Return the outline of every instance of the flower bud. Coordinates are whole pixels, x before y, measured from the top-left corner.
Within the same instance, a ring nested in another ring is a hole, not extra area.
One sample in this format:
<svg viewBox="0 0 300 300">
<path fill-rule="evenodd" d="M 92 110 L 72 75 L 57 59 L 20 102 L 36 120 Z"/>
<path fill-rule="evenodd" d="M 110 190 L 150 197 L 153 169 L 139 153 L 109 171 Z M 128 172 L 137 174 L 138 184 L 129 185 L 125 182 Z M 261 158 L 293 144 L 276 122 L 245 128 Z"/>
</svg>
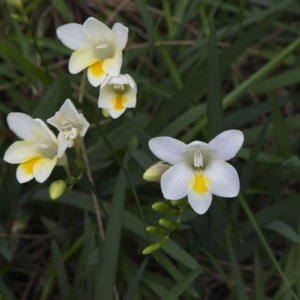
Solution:
<svg viewBox="0 0 300 300">
<path fill-rule="evenodd" d="M 146 230 L 149 234 L 155 235 L 159 235 L 161 234 L 161 230 L 158 228 L 154 226 L 148 226 L 147 225 Z"/>
<path fill-rule="evenodd" d="M 152 205 L 152 209 L 157 212 L 162 213 L 168 214 L 168 215 L 172 216 L 176 216 L 180 214 L 181 213 L 180 210 L 171 208 L 170 206 L 163 202 L 156 202 Z"/>
<path fill-rule="evenodd" d="M 7 2 L 8 3 L 12 5 L 13 6 L 14 6 L 20 10 L 24 9 L 23 8 L 23 6 L 21 0 L 6 0 Z"/>
<path fill-rule="evenodd" d="M 143 256 L 144 255 L 150 254 L 154 252 L 163 246 L 167 240 L 167 237 L 165 237 L 165 238 L 155 244 L 153 244 L 145 248 L 142 252 Z"/>
<path fill-rule="evenodd" d="M 152 205 L 152 209 L 157 212 L 161 213 L 165 213 L 167 214 L 171 211 L 169 210 L 173 210 L 170 207 L 170 206 L 163 202 L 156 202 Z"/>
<path fill-rule="evenodd" d="M 110 116 L 107 109 L 102 108 L 102 113 L 105 118 L 111 117 Z"/>
<path fill-rule="evenodd" d="M 167 219 L 163 218 L 162 217 L 159 221 L 160 226 L 162 226 L 164 228 L 168 229 L 170 231 L 175 229 L 176 228 L 176 224 L 175 224 L 171 221 Z"/>
<path fill-rule="evenodd" d="M 143 176 L 143 179 L 150 182 L 159 182 L 161 178 L 161 176 L 172 166 L 162 161 L 160 161 L 150 166 L 145 172 Z"/>
<path fill-rule="evenodd" d="M 59 181 L 52 182 L 49 188 L 49 191 L 50 197 L 53 201 L 54 200 L 58 198 L 63 194 L 67 187 L 66 183 L 62 180 L 57 180 Z"/>
<path fill-rule="evenodd" d="M 187 200 L 185 197 L 184 199 L 178 200 L 172 200 L 170 201 L 172 206 L 179 207 L 177 208 L 182 208 L 186 206 L 187 204 Z"/>
<path fill-rule="evenodd" d="M 21 16 L 17 14 L 11 14 L 11 17 L 16 20 L 20 22 L 22 22 L 23 21 Z"/>
</svg>

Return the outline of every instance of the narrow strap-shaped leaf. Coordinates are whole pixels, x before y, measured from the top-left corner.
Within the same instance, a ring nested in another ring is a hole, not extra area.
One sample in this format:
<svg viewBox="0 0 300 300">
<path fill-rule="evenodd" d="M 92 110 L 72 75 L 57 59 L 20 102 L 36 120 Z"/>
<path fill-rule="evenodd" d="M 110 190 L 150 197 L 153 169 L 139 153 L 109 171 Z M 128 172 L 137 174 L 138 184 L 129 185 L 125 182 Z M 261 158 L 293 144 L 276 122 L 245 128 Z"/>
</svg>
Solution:
<svg viewBox="0 0 300 300">
<path fill-rule="evenodd" d="M 248 185 L 250 181 L 252 175 L 255 169 L 255 163 L 259 152 L 264 142 L 265 137 L 269 123 L 269 120 L 264 126 L 261 131 L 256 141 L 252 150 L 251 151 L 250 156 L 248 160 L 244 169 L 241 181 L 241 191 L 243 192 L 244 190 Z"/>
<path fill-rule="evenodd" d="M 217 49 L 217 39 L 215 31 L 214 21 L 212 19 L 210 22 L 210 29 L 208 47 L 208 61 L 207 84 L 207 122 L 208 138 L 209 140 L 213 138 L 217 135 L 222 132 L 223 126 L 223 112 L 222 105 L 221 84 L 220 71 L 218 54 Z"/>
<path fill-rule="evenodd" d="M 68 280 L 66 271 L 61 253 L 56 242 L 53 239 L 52 244 L 52 248 L 53 260 L 58 281 L 61 295 L 63 300 L 69 300 L 70 298 L 70 286 Z"/>
<path fill-rule="evenodd" d="M 122 220 L 123 208 L 125 200 L 126 178 L 123 170 L 121 170 L 118 179 L 117 183 L 113 197 L 106 231 L 106 235 L 101 254 L 100 259 L 99 271 L 96 274 L 95 280 L 96 280 L 95 288 L 96 288 L 94 300 L 103 299 L 108 300 L 113 299 L 113 288 L 115 280 L 118 263 L 120 243 L 121 239 Z M 127 163 L 127 155 L 126 153 L 123 164 L 126 169 Z"/>
<path fill-rule="evenodd" d="M 180 281 L 170 290 L 168 294 L 163 297 L 162 300 L 171 300 L 176 299 L 192 284 L 199 274 L 203 271 L 202 267 L 201 267 L 192 271 Z"/>
<path fill-rule="evenodd" d="M 234 250 L 234 248 L 230 238 L 228 232 L 226 232 L 226 239 L 227 247 L 231 264 L 231 268 L 232 272 L 234 281 L 235 279 L 236 285 L 237 295 L 237 299 L 242 299 L 244 300 L 249 299 L 247 294 L 245 290 L 245 284 L 242 278 L 241 272 L 240 271 L 238 262 L 236 254 Z"/>
<path fill-rule="evenodd" d="M 274 134 L 278 151 L 282 154 L 283 154 L 287 155 L 289 151 L 288 146 L 288 138 L 286 125 L 282 115 L 273 95 L 269 93 L 268 96 L 268 100 L 270 108 L 274 126 Z"/>
<path fill-rule="evenodd" d="M 133 296 L 136 289 L 137 288 L 143 274 L 148 262 L 149 258 L 148 256 L 143 262 L 137 271 L 130 286 L 129 287 L 123 299 L 124 300 L 129 300 L 133 299 Z"/>
<path fill-rule="evenodd" d="M 264 284 L 264 280 L 263 276 L 261 263 L 260 258 L 257 252 L 255 252 L 255 299 L 260 300 L 265 300 Z"/>
<path fill-rule="evenodd" d="M 70 82 L 66 76 L 63 75 L 56 78 L 47 89 L 45 93 L 41 98 L 35 108 L 32 114 L 33 117 L 38 118 L 45 120 L 48 118 L 52 117 L 66 99 L 70 97 L 71 93 Z"/>
</svg>

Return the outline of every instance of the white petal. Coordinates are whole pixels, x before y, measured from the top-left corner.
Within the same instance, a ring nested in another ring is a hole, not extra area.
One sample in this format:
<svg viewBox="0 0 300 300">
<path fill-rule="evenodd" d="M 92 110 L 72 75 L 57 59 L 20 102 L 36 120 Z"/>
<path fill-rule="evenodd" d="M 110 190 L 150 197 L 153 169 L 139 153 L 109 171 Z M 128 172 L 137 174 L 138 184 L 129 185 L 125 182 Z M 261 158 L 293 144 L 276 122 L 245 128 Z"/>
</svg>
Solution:
<svg viewBox="0 0 300 300">
<path fill-rule="evenodd" d="M 61 131 L 58 136 L 58 151 L 57 155 L 59 158 L 62 157 L 66 150 L 68 146 L 68 142 L 65 137 L 63 133 Z"/>
<path fill-rule="evenodd" d="M 124 104 L 126 108 L 134 108 L 136 105 L 136 93 L 133 89 L 129 88 L 128 88 L 126 92 L 123 95 L 123 96 L 126 100 L 126 102 Z"/>
<path fill-rule="evenodd" d="M 180 141 L 170 137 L 155 137 L 157 138 L 152 138 L 149 142 L 149 147 L 153 154 L 161 160 L 173 165 L 174 164 L 181 162 L 184 158 L 184 154 L 183 152 L 186 147 L 186 144 Z"/>
<path fill-rule="evenodd" d="M 114 99 L 115 99 L 117 95 L 115 91 L 111 85 L 106 85 L 105 87 L 100 90 L 100 93 L 98 101 L 98 107 L 101 108 L 109 109 L 114 107 L 115 106 L 115 102 Z"/>
<path fill-rule="evenodd" d="M 83 125 L 81 130 L 79 134 L 80 134 L 81 137 L 85 136 L 86 133 L 90 125 L 90 124 L 86 119 L 82 113 L 79 114 L 81 124 Z"/>
<path fill-rule="evenodd" d="M 114 39 L 114 35 L 111 29 L 110 29 L 103 23 L 94 18 L 90 17 L 84 23 L 82 29 L 82 31 L 87 38 L 91 40 L 95 43 L 95 46 L 107 44 Z"/>
<path fill-rule="evenodd" d="M 102 70 L 102 65 L 99 60 L 99 62 L 97 62 L 88 68 L 87 76 L 90 83 L 95 87 L 99 86 L 105 79 L 107 76 L 106 72 Z"/>
<path fill-rule="evenodd" d="M 128 28 L 123 25 L 120 23 L 115 23 L 113 27 L 112 26 L 112 30 L 115 36 L 115 42 L 116 48 L 124 49 L 127 43 L 128 39 Z"/>
<path fill-rule="evenodd" d="M 36 147 L 35 143 L 26 141 L 18 141 L 14 143 L 13 143 L 6 151 L 3 159 L 8 163 L 17 164 L 25 162 L 34 158 L 37 157 L 41 156 L 41 152 L 40 152 L 38 147 Z"/>
<path fill-rule="evenodd" d="M 212 194 L 223 197 L 233 197 L 237 196 L 240 187 L 239 178 L 237 172 L 234 167 L 227 163 L 221 160 L 212 160 L 206 167 L 204 171 L 205 176 L 208 178 L 208 182 L 206 186 L 207 188 Z"/>
<path fill-rule="evenodd" d="M 87 49 L 91 49 L 93 45 L 91 43 L 88 39 L 82 32 L 82 25 L 74 23 L 71 23 L 58 27 L 56 32 L 58 37 L 64 45 L 73 50 Z"/>
<path fill-rule="evenodd" d="M 193 190 L 189 193 L 188 197 L 188 201 L 195 212 L 199 214 L 203 214 L 207 211 L 211 204 L 212 200 L 212 194 L 208 191 L 204 194 L 200 195 L 200 194 L 193 191 Z"/>
<path fill-rule="evenodd" d="M 33 120 L 29 115 L 22 113 L 10 113 L 7 117 L 7 122 L 9 127 L 19 138 L 30 141 L 34 141 L 35 140 L 35 136 L 31 129 L 30 123 L 31 124 Z"/>
<path fill-rule="evenodd" d="M 236 154 L 240 149 L 242 145 L 244 140 L 244 136 L 242 132 L 238 130 L 228 130 L 223 132 L 217 136 L 212 140 L 209 142 L 209 146 L 213 149 L 213 152 L 217 158 L 221 159 L 226 161 L 234 157 Z"/>
<path fill-rule="evenodd" d="M 57 163 L 57 165 L 62 166 L 66 165 L 68 163 L 66 154 L 64 153 L 62 157 L 58 158 Z"/>
<path fill-rule="evenodd" d="M 102 65 L 102 69 L 108 74 L 112 76 L 118 76 L 120 73 L 123 58 L 122 57 L 122 50 L 117 48 L 115 51 L 114 56 L 111 58 L 104 60 Z"/>
<path fill-rule="evenodd" d="M 125 75 L 127 78 L 128 83 L 132 89 L 136 92 L 137 92 L 137 86 L 134 80 L 130 75 L 126 74 Z"/>
<path fill-rule="evenodd" d="M 35 163 L 33 167 L 33 171 L 36 181 L 41 183 L 45 181 L 50 175 L 56 164 L 58 159 L 56 155 L 52 160 L 48 158 L 42 158 Z"/>
<path fill-rule="evenodd" d="M 84 50 L 78 50 L 74 52 L 73 53 L 70 58 L 69 65 L 69 72 L 72 74 L 76 74 L 83 70 L 84 69 L 98 61 L 98 60 L 92 51 L 87 49 L 82 49 Z"/>
<path fill-rule="evenodd" d="M 185 163 L 180 163 L 175 165 L 168 170 L 162 175 L 161 180 L 161 188 L 165 199 L 172 200 L 177 200 L 182 198 L 188 195 L 191 191 L 193 187 L 195 174 L 193 170 L 190 166 Z"/>
<path fill-rule="evenodd" d="M 54 116 L 48 119 L 47 120 L 48 123 L 55 127 L 59 130 L 61 130 L 61 125 L 70 118 L 75 124 L 79 125 L 80 123 L 80 119 L 79 114 L 76 108 L 70 99 L 66 99 L 65 101 L 58 112 L 56 112 Z"/>
<path fill-rule="evenodd" d="M 33 170 L 31 167 L 29 171 L 27 167 L 26 168 L 26 164 L 20 164 L 17 169 L 16 173 L 16 177 L 19 183 L 24 183 L 29 181 L 34 178 Z"/>
<path fill-rule="evenodd" d="M 125 112 L 126 108 L 125 107 L 122 109 L 118 109 L 118 110 L 114 108 L 112 108 L 108 109 L 108 112 L 110 116 L 114 119 L 118 118 L 120 116 Z"/>
</svg>

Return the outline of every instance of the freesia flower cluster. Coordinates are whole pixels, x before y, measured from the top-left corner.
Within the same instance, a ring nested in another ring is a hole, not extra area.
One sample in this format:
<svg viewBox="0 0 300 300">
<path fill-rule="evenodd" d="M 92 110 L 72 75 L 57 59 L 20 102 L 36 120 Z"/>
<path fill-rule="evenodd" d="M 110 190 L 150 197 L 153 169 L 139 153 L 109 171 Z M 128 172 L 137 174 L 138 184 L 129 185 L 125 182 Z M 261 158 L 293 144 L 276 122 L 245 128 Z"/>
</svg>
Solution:
<svg viewBox="0 0 300 300">
<path fill-rule="evenodd" d="M 55 166 L 59 165 L 64 167 L 69 178 L 69 173 L 67 157 L 65 153 L 67 147 L 74 147 L 79 154 L 82 139 L 88 130 L 89 124 L 83 115 L 77 111 L 73 103 L 68 98 L 58 112 L 51 118 L 46 121 L 60 131 L 57 138 L 42 119 L 32 119 L 29 115 L 22 113 L 10 113 L 7 118 L 8 127 L 23 141 L 17 141 L 10 146 L 5 153 L 4 158 L 6 162 L 19 165 L 17 169 L 17 180 L 21 183 L 27 182 L 34 178 L 41 183 L 45 181 L 50 175 Z"/>
<path fill-rule="evenodd" d="M 136 104 L 137 85 L 131 76 L 127 74 L 120 74 L 123 60 L 123 56 L 122 51 L 126 46 L 128 38 L 128 28 L 119 23 L 115 23 L 111 30 L 101 22 L 91 17 L 85 21 L 83 25 L 73 23 L 60 26 L 57 30 L 57 35 L 63 44 L 74 51 L 71 56 L 69 63 L 69 72 L 75 75 L 88 67 L 87 75 L 89 82 L 95 87 L 100 86 L 100 93 L 98 101 L 98 106 L 106 110 L 113 119 L 117 118 L 128 108 L 134 108 Z"/>
<path fill-rule="evenodd" d="M 187 144 L 170 137 L 153 137 L 149 142 L 150 149 L 161 161 L 150 167 L 144 174 L 144 179 L 150 181 L 160 181 L 162 192 L 165 199 L 170 200 L 175 209 L 169 207 L 163 203 L 155 203 L 154 208 L 157 212 L 168 213 L 173 216 L 180 215 L 188 205 L 183 198 L 187 197 L 189 204 L 196 213 L 201 214 L 205 213 L 211 205 L 213 195 L 224 197 L 236 197 L 239 191 L 239 178 L 236 170 L 225 161 L 232 159 L 242 146 L 244 138 L 243 133 L 238 130 L 229 130 L 220 134 L 208 143 L 197 141 Z M 87 68 L 87 78 L 94 87 L 100 86 L 98 106 L 106 111 L 113 118 L 118 118 L 128 108 L 134 108 L 136 104 L 137 85 L 131 76 L 127 74 L 121 74 L 123 56 L 122 52 L 128 41 L 128 28 L 117 22 L 110 30 L 104 23 L 92 18 L 88 18 L 83 25 L 73 23 L 60 26 L 57 30 L 57 34 L 62 43 L 74 51 L 69 61 L 69 71 L 74 75 Z M 89 124 L 83 115 L 77 111 L 72 102 L 68 98 L 58 112 L 46 121 L 60 131 L 57 138 L 41 119 L 33 119 L 28 115 L 20 113 L 12 113 L 8 115 L 7 121 L 10 128 L 22 141 L 18 141 L 9 147 L 4 156 L 4 160 L 10 163 L 19 164 L 17 171 L 17 179 L 21 184 L 34 178 L 39 182 L 44 182 L 49 176 L 56 165 L 64 166 L 69 178 L 71 177 L 68 167 L 66 148 L 74 147 L 78 157 L 83 138 L 87 131 Z M 168 233 L 179 226 L 180 216 L 176 225 L 164 218 L 161 223 L 164 228 L 160 230 L 152 226 L 148 232 L 155 234 Z M 64 184 L 59 180 L 53 186 L 53 194 L 57 195 L 58 185 L 60 190 L 64 188 Z"/>
</svg>

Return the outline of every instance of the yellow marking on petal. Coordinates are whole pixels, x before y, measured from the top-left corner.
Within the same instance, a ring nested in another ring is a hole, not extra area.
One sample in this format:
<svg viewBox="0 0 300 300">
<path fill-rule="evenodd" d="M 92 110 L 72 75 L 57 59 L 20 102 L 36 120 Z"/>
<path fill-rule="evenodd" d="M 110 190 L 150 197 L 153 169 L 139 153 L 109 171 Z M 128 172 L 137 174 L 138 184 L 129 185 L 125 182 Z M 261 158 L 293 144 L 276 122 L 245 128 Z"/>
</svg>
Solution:
<svg viewBox="0 0 300 300">
<path fill-rule="evenodd" d="M 127 103 L 127 99 L 120 93 L 118 93 L 118 94 L 113 100 L 115 106 L 114 107 L 115 110 L 119 110 L 118 111 L 123 109 L 125 104 Z"/>
<path fill-rule="evenodd" d="M 205 176 L 202 174 L 198 174 L 200 175 L 195 175 L 195 177 L 191 179 L 191 182 L 194 182 L 193 189 L 194 192 L 197 193 L 202 196 L 203 195 L 208 191 L 207 186 L 208 188 L 211 183 L 210 180 Z"/>
<path fill-rule="evenodd" d="M 20 166 L 27 175 L 29 174 L 33 174 L 33 168 L 36 162 L 40 160 L 40 159 L 41 158 L 37 157 L 35 158 L 34 158 L 24 163 L 20 164 Z"/>
<path fill-rule="evenodd" d="M 102 68 L 102 62 L 98 61 L 96 63 L 92 64 L 89 68 L 92 74 L 96 77 L 100 76 L 105 73 Z"/>
</svg>

